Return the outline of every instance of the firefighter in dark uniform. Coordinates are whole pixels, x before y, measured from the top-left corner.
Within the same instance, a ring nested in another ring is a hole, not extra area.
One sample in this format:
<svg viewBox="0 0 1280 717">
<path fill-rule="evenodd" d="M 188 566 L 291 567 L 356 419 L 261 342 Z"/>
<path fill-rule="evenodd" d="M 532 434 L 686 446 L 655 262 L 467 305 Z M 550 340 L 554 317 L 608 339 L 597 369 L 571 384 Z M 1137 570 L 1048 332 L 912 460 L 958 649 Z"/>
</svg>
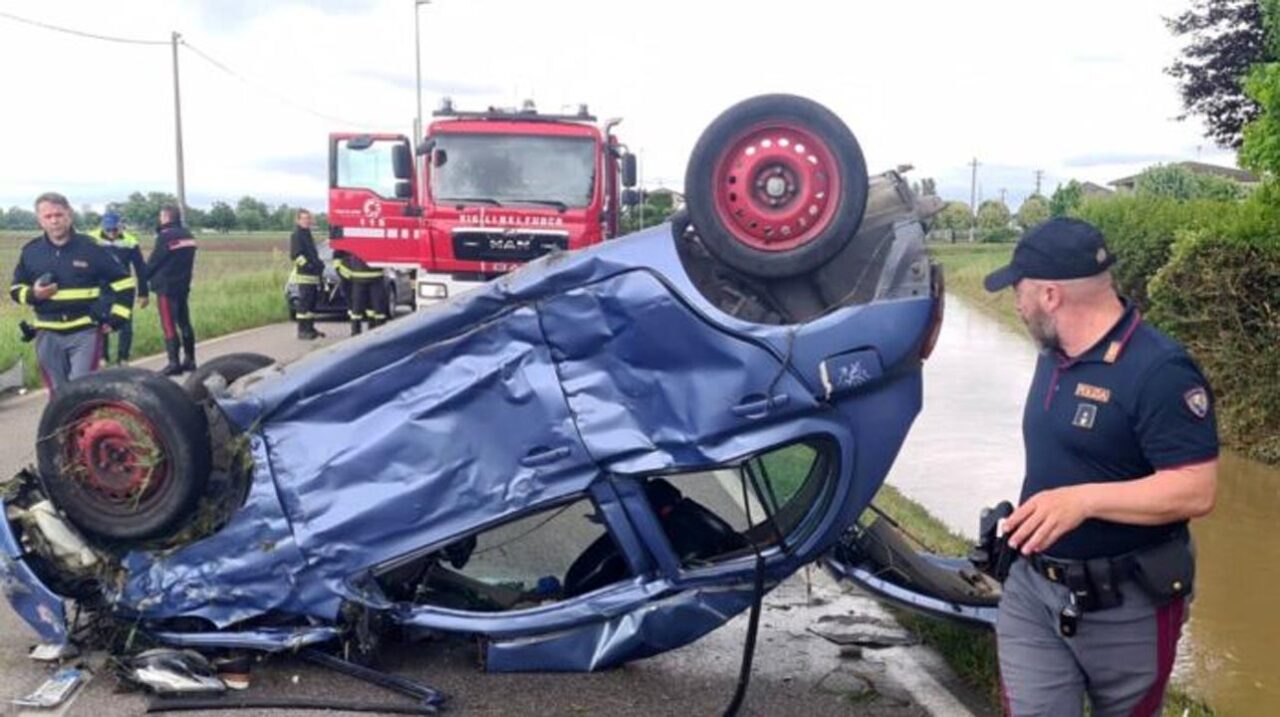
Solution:
<svg viewBox="0 0 1280 717">
<path fill-rule="evenodd" d="M 324 265 L 317 252 L 311 229 L 313 216 L 307 209 L 299 209 L 296 216 L 295 229 L 290 238 L 290 252 L 293 268 L 289 281 L 296 286 L 298 294 L 298 302 L 295 313 L 297 324 L 297 338 L 304 340 L 313 340 L 325 336 L 315 328 L 315 307 L 323 273 Z"/>
<path fill-rule="evenodd" d="M 73 230 L 71 205 L 63 195 L 49 192 L 36 199 L 35 208 L 43 234 L 24 245 L 14 270 L 10 294 L 14 302 L 34 307 L 36 353 L 43 381 L 52 393 L 70 381 L 96 370 L 101 357 L 103 335 L 131 319 L 136 282 L 126 269 L 105 249 L 96 244 L 92 238 Z"/>
<path fill-rule="evenodd" d="M 1021 554 L 1005 580 L 997 625 L 998 649 L 1007 711 L 1015 715 L 1080 716 L 1086 696 L 1097 716 L 1159 714 L 1192 588 L 1194 561 L 1187 520 L 1207 514 L 1215 502 L 1218 444 L 1211 389 L 1181 345 L 1144 322 L 1136 307 L 1117 296 L 1108 270 L 1114 260 L 1096 227 L 1074 219 L 1053 219 L 1027 232 L 1016 247 L 1010 264 L 985 278 L 989 292 L 1013 286 L 1019 315 L 1042 348 L 1023 418 L 1026 466 L 1020 505 L 1003 524 L 1009 545 Z"/>
<path fill-rule="evenodd" d="M 137 303 L 139 308 L 146 308 L 149 303 L 148 286 L 146 280 L 146 269 L 139 241 L 135 236 L 121 227 L 121 218 L 118 212 L 108 211 L 103 215 L 101 226 L 89 234 L 97 243 L 110 251 L 126 270 L 131 270 L 137 282 Z M 104 336 L 104 346 L 103 359 L 121 366 L 129 361 L 133 337 L 133 321 L 129 320 L 122 323 L 115 332 L 118 337 L 115 359 L 111 358 L 109 334 Z"/>
<path fill-rule="evenodd" d="M 370 266 L 356 255 L 343 251 L 335 251 L 335 267 L 347 290 L 352 337 L 362 332 L 362 323 L 366 321 L 371 329 L 380 326 L 387 320 L 389 313 L 388 300 L 383 271 Z"/>
<path fill-rule="evenodd" d="M 178 207 L 170 205 L 161 208 L 155 245 L 147 260 L 147 280 L 157 297 L 157 307 L 165 340 L 168 363 L 161 371 L 162 375 L 171 376 L 195 370 L 195 337 L 190 317 L 189 297 L 197 245 L 195 238 L 181 223 L 181 215 Z M 180 346 L 186 357 L 180 361 Z"/>
</svg>

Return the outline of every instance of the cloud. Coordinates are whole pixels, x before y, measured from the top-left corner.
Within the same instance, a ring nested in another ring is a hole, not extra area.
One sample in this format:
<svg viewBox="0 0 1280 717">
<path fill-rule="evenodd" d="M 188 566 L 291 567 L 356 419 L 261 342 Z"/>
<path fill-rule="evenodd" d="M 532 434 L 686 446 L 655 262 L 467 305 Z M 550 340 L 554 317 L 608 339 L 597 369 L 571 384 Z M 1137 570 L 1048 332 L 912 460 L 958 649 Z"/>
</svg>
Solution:
<svg viewBox="0 0 1280 717">
<path fill-rule="evenodd" d="M 321 11 L 327 14 L 356 15 L 367 13 L 377 5 L 377 0 L 290 0 L 266 2 L 259 0 L 196 0 L 193 5 L 202 28 L 214 30 L 221 33 L 234 32 L 263 16 L 293 7 L 306 8 Z"/>
<path fill-rule="evenodd" d="M 1146 165 L 1179 161 L 1186 159 L 1186 157 L 1170 153 L 1135 153 L 1113 152 L 1100 152 L 1087 155 L 1070 157 L 1062 161 L 1064 166 L 1076 168 L 1088 168 L 1106 166 L 1138 164 Z"/>
<path fill-rule="evenodd" d="M 481 84 L 423 76 L 421 88 L 426 93 L 444 95 L 454 97 L 492 95 L 502 93 L 502 88 L 495 84 Z M 384 83 L 396 89 L 411 92 L 416 90 L 416 77 L 411 73 L 400 73 L 377 69 L 365 69 L 352 72 L 353 77 Z"/>
<path fill-rule="evenodd" d="M 308 155 L 264 158 L 254 162 L 254 167 L 265 171 L 299 175 L 310 177 L 315 177 L 327 174 L 328 170 L 328 159 L 326 154 L 317 153 Z"/>
</svg>

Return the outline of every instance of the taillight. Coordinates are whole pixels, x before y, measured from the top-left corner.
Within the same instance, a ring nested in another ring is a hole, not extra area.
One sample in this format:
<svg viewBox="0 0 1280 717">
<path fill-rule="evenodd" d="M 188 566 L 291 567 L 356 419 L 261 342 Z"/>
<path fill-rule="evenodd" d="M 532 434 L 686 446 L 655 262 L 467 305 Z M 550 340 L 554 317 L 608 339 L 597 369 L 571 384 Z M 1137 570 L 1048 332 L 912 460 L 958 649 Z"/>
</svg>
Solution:
<svg viewBox="0 0 1280 717">
<path fill-rule="evenodd" d="M 943 269 L 939 264 L 931 263 L 932 282 L 931 293 L 934 300 L 934 307 L 929 322 L 924 341 L 921 346 L 920 357 L 922 361 L 928 358 L 933 351 L 939 338 L 945 311 L 945 283 Z"/>
</svg>

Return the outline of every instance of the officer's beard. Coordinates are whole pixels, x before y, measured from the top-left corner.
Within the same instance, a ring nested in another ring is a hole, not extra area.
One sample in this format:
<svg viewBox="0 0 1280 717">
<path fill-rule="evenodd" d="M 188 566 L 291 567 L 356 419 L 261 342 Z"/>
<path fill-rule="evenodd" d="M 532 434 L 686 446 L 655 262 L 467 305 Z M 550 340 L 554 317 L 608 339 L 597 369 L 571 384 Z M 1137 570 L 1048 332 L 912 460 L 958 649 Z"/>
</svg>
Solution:
<svg viewBox="0 0 1280 717">
<path fill-rule="evenodd" d="M 1061 352 L 1061 343 L 1054 319 L 1047 312 L 1038 311 L 1030 316 L 1024 316 L 1023 320 L 1031 336 L 1041 348 L 1053 352 Z"/>
</svg>

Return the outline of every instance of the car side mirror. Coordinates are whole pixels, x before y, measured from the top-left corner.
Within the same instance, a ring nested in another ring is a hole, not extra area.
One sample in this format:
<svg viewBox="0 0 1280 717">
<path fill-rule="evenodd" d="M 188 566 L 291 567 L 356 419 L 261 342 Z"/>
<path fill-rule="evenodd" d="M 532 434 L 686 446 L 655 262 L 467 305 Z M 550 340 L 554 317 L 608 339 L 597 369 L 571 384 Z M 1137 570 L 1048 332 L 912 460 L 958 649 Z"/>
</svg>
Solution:
<svg viewBox="0 0 1280 717">
<path fill-rule="evenodd" d="M 634 187 L 637 183 L 637 164 L 636 155 L 628 153 L 622 157 L 622 183 L 624 187 Z"/>
<path fill-rule="evenodd" d="M 633 207 L 640 203 L 640 195 L 638 191 L 634 189 L 628 188 L 622 192 L 621 199 L 622 206 Z"/>
<path fill-rule="evenodd" d="M 404 180 L 396 181 L 395 190 L 396 199 L 412 199 L 413 195 L 413 190 L 411 182 Z"/>
<path fill-rule="evenodd" d="M 392 155 L 394 176 L 398 180 L 404 180 L 411 179 L 413 175 L 412 166 L 412 158 L 410 149 L 407 143 L 402 143 L 394 145 Z"/>
</svg>

